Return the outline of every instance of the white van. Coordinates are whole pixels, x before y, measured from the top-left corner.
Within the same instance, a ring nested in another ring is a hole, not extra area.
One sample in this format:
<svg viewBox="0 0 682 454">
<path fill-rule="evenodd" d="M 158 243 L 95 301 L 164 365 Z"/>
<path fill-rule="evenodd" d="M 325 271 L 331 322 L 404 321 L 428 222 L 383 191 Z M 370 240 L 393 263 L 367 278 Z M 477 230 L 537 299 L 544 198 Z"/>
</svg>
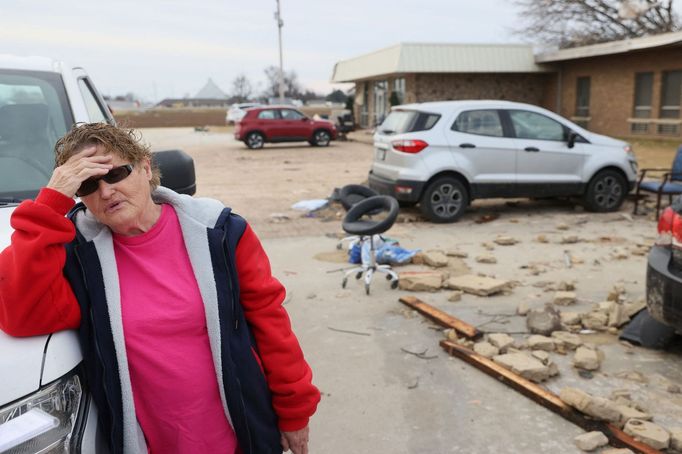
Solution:
<svg viewBox="0 0 682 454">
<path fill-rule="evenodd" d="M 12 232 L 10 215 L 22 200 L 33 198 L 48 181 L 54 167 L 53 147 L 56 141 L 77 122 L 107 122 L 114 125 L 114 120 L 107 106 L 84 70 L 47 58 L 0 55 L 0 251 L 9 245 Z M 83 372 L 82 356 L 76 331 L 63 331 L 44 336 L 13 338 L 0 331 L 0 453 L 107 453 L 108 449 L 98 430 L 97 411 L 88 394 Z M 157 153 L 154 158 L 164 174 L 161 184 L 186 193 L 194 194 L 194 171 L 192 159 L 178 150 Z"/>
<path fill-rule="evenodd" d="M 627 193 L 634 187 L 637 173 L 637 162 L 630 146 L 625 142 L 591 132 L 548 110 L 533 105 L 504 101 L 474 100 L 420 103 L 394 107 L 374 135 L 374 160 L 369 175 L 369 185 L 378 192 L 394 196 L 404 205 L 419 204 L 423 214 L 433 222 L 454 222 L 461 216 L 471 201 L 477 198 L 518 197 L 581 197 L 589 211 L 615 211 L 620 207 Z"/>
</svg>

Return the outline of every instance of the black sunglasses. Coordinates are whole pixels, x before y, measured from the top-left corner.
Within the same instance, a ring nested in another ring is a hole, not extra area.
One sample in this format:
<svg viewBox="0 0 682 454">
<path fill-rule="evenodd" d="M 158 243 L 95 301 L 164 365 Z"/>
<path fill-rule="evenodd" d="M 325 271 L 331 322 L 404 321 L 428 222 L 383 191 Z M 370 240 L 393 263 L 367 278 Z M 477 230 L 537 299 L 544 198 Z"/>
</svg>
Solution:
<svg viewBox="0 0 682 454">
<path fill-rule="evenodd" d="M 99 180 L 103 180 L 110 185 L 121 181 L 130 175 L 133 168 L 133 164 L 126 164 L 121 166 L 113 168 L 106 174 L 102 176 L 89 178 L 83 181 L 76 193 L 78 197 L 86 196 L 96 191 L 99 186 Z"/>
</svg>

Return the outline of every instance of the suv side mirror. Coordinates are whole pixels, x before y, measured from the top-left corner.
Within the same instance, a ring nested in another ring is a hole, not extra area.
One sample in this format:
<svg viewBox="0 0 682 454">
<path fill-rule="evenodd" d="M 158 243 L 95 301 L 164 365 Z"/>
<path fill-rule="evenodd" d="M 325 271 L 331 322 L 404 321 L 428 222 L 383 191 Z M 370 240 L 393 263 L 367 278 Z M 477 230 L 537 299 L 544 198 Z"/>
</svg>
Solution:
<svg viewBox="0 0 682 454">
<path fill-rule="evenodd" d="M 307 121 L 309 120 L 308 117 L 305 116 L 301 118 L 301 121 Z"/>
<path fill-rule="evenodd" d="M 576 139 L 577 141 L 578 135 L 573 131 L 569 131 L 567 139 L 567 145 L 569 149 L 572 149 L 575 145 Z"/>
<path fill-rule="evenodd" d="M 161 185 L 182 194 L 193 195 L 196 191 L 196 184 L 194 163 L 192 157 L 180 150 L 157 151 L 152 154 L 152 160 L 159 168 L 161 172 Z"/>
</svg>

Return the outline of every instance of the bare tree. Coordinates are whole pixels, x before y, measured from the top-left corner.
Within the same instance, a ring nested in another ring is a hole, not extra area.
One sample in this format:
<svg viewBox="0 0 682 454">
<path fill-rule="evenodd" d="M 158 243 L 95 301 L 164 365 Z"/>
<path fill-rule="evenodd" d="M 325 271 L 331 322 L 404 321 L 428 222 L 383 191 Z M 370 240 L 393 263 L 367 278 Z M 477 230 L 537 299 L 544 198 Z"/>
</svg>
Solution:
<svg viewBox="0 0 682 454">
<path fill-rule="evenodd" d="M 522 23 L 516 33 L 550 45 L 555 45 L 561 48 L 578 46 L 676 31 L 680 29 L 680 22 L 673 9 L 673 0 L 512 0 L 520 8 L 519 13 Z"/>
<path fill-rule="evenodd" d="M 232 85 L 232 95 L 235 99 L 235 102 L 240 103 L 248 101 L 252 94 L 253 90 L 250 82 L 244 74 L 240 74 L 233 80 Z"/>
<path fill-rule="evenodd" d="M 266 81 L 266 87 L 264 92 L 264 96 L 269 97 L 279 97 L 279 68 L 274 66 L 270 66 L 265 69 Z M 297 75 L 294 70 L 284 73 L 284 81 L 285 91 L 284 96 L 290 98 L 299 98 L 302 94 L 300 83 L 299 84 Z"/>
</svg>

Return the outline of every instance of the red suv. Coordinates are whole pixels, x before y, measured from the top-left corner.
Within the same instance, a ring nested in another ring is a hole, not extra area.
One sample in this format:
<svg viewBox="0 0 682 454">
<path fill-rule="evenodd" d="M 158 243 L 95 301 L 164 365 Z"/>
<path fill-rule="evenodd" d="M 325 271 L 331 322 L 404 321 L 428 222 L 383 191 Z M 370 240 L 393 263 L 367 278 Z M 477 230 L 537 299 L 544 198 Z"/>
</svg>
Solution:
<svg viewBox="0 0 682 454">
<path fill-rule="evenodd" d="M 335 140 L 337 135 L 336 127 L 332 122 L 324 120 L 313 120 L 307 117 L 299 111 L 290 107 L 267 106 L 248 109 L 241 121 L 236 123 L 234 133 L 235 139 L 242 141 L 251 149 L 263 148 L 265 142 L 282 142 L 307 141 L 314 146 L 328 146 L 331 140 Z"/>
</svg>

